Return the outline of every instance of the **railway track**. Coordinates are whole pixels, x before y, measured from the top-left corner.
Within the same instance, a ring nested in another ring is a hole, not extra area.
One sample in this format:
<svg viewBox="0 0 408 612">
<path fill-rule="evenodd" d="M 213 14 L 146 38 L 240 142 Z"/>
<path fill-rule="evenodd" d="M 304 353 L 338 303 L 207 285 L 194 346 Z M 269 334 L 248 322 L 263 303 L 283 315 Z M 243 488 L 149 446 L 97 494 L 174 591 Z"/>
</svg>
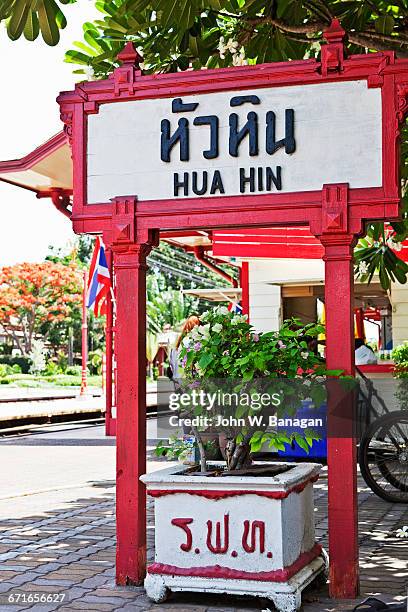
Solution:
<svg viewBox="0 0 408 612">
<path fill-rule="evenodd" d="M 45 433 L 52 428 L 53 432 L 60 425 L 62 429 L 70 426 L 77 427 L 82 424 L 84 427 L 101 426 L 105 423 L 104 409 L 99 409 L 84 411 L 81 405 L 82 399 L 78 399 L 78 410 L 73 409 L 72 412 L 60 413 L 56 412 L 55 414 L 47 411 L 43 414 L 28 414 L 22 417 L 17 415 L 15 418 L 9 416 L 5 419 L 0 419 L 0 438 L 11 437 L 15 437 L 25 435 L 34 435 L 37 433 Z M 60 401 L 65 400 L 73 400 L 77 396 L 69 395 L 62 396 L 25 398 L 12 398 L 0 399 L 0 416 L 2 405 L 7 405 L 10 412 L 10 403 L 17 402 L 20 406 L 22 402 L 29 404 L 41 404 L 45 402 L 50 402 L 54 405 Z M 157 406 L 150 401 L 150 405 L 147 408 L 147 419 L 156 418 L 158 413 Z M 147 394 L 153 397 L 153 392 Z M 94 397 L 103 397 L 95 395 Z"/>
</svg>

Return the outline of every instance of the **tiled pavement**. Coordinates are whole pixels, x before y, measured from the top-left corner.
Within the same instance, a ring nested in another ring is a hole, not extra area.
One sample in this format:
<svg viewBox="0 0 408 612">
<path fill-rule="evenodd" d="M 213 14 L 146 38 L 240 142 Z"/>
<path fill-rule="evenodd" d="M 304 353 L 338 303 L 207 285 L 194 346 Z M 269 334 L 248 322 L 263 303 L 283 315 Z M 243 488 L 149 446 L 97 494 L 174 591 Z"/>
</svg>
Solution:
<svg viewBox="0 0 408 612">
<path fill-rule="evenodd" d="M 114 585 L 115 540 L 114 535 L 114 488 L 112 482 L 95 483 L 95 497 L 76 500 L 70 507 L 23 519 L 5 520 L 0 522 L 0 612 L 24 610 L 48 612 L 53 610 L 128 611 L 182 612 L 186 611 L 209 612 L 227 612 L 273 609 L 271 603 L 252 598 L 238 598 L 191 594 L 174 594 L 166 604 L 156 605 L 149 602 L 142 588 L 133 587 L 119 588 Z M 359 494 L 361 583 L 362 595 L 375 594 L 388 601 L 401 599 L 407 593 L 408 577 L 408 541 L 395 538 L 395 530 L 408 522 L 408 509 L 406 505 L 393 505 L 376 498 L 360 480 Z M 303 596 L 304 610 L 310 612 L 351 610 L 355 602 L 336 602 L 327 598 L 327 591 L 308 590 Z M 318 540 L 327 546 L 327 481 L 325 476 L 316 484 L 316 523 Z M 31 595 L 61 594 L 65 596 L 63 602 L 49 603 L 28 603 L 27 598 Z M 152 507 L 149 501 L 149 519 L 148 532 L 149 558 L 153 553 L 154 527 L 152 523 Z M 25 593 L 26 602 L 12 605 L 7 603 L 10 595 L 15 595 Z"/>
</svg>

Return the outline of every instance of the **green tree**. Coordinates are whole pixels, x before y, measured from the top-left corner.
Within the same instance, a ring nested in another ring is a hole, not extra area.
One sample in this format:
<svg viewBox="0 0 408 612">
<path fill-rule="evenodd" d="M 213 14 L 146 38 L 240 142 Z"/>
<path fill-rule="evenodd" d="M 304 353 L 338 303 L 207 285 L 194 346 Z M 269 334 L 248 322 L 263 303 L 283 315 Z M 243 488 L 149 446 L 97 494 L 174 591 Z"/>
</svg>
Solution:
<svg viewBox="0 0 408 612">
<path fill-rule="evenodd" d="M 127 40 L 133 41 L 143 54 L 143 69 L 147 72 L 171 72 L 189 69 L 214 68 L 247 63 L 251 64 L 318 57 L 323 31 L 334 18 L 338 18 L 348 33 L 347 46 L 348 54 L 394 49 L 400 57 L 408 57 L 408 0 L 396 0 L 391 3 L 380 0 L 118 0 L 98 0 L 95 5 L 101 13 L 101 19 L 83 24 L 84 40 L 74 43 L 75 48 L 67 52 L 66 60 L 80 66 L 74 71 L 90 78 L 104 78 L 117 64 L 117 54 Z M 387 290 L 394 279 L 405 283 L 408 267 L 396 254 L 394 247 L 408 236 L 407 210 L 408 202 L 405 186 L 408 176 L 408 143 L 406 127 L 402 134 L 403 221 L 385 229 L 382 223 L 372 223 L 367 230 L 366 241 L 359 244 L 356 253 L 356 273 L 364 280 L 370 280 L 375 272 L 379 272 L 382 285 Z M 60 30 L 66 23 L 60 5 L 70 3 L 74 0 L 0 0 L 0 20 L 6 20 L 8 35 L 14 39 L 24 34 L 31 41 L 40 33 L 48 44 L 57 44 Z"/>
</svg>

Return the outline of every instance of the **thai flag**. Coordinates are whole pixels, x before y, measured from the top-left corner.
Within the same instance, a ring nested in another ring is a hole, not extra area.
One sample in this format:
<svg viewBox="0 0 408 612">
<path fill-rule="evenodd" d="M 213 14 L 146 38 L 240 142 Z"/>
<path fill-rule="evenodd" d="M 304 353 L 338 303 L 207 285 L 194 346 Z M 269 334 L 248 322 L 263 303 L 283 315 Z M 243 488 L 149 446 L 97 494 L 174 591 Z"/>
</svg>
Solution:
<svg viewBox="0 0 408 612">
<path fill-rule="evenodd" d="M 90 267 L 87 294 L 87 308 L 93 308 L 94 313 L 97 317 L 101 312 L 101 308 L 111 288 L 111 281 L 105 253 L 105 247 L 100 237 L 96 237 L 95 246 Z"/>
<path fill-rule="evenodd" d="M 235 314 L 242 314 L 242 308 L 240 304 L 231 302 L 228 306 L 228 310 L 231 312 Z"/>
</svg>

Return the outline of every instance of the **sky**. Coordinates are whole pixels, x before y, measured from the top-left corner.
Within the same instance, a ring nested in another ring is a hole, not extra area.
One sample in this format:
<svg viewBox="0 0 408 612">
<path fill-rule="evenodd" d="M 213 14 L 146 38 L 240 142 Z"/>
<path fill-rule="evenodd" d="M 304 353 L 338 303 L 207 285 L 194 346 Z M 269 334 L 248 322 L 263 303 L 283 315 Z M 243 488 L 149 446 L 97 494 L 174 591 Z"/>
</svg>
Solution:
<svg viewBox="0 0 408 612">
<path fill-rule="evenodd" d="M 10 41 L 4 27 L 0 24 L 0 80 L 2 94 L 0 98 L 0 161 L 22 157 L 62 129 L 56 97 L 61 90 L 72 89 L 79 76 L 72 73 L 77 66 L 63 62 L 65 51 L 70 48 L 75 40 L 82 40 L 82 24 L 102 15 L 96 11 L 93 0 L 78 0 L 77 4 L 65 5 L 63 9 L 68 21 L 67 29 L 61 31 L 61 42 L 55 47 L 46 46 L 40 35 L 36 41 L 28 42 L 23 37 L 17 41 Z M 56 210 L 48 198 L 38 200 L 32 192 L 0 182 L 0 205 L 1 209 L 0 234 L 0 267 L 23 261 L 42 261 L 47 253 L 50 244 L 64 248 L 74 237 L 69 220 Z"/>
</svg>

